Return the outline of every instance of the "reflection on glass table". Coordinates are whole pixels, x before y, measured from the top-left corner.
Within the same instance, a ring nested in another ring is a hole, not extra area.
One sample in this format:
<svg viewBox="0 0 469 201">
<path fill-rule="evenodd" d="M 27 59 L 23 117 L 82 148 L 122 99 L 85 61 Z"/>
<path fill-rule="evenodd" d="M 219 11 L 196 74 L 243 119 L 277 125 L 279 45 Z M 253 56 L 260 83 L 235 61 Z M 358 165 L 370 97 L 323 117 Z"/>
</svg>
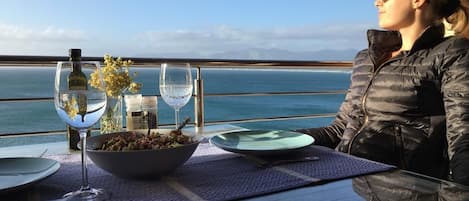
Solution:
<svg viewBox="0 0 469 201">
<path fill-rule="evenodd" d="M 246 199 L 252 201 L 294 200 L 299 201 L 305 200 L 312 201 L 363 200 L 396 201 L 406 201 L 410 200 L 417 201 L 438 201 L 442 200 L 449 201 L 464 201 L 469 200 L 469 186 L 460 185 L 452 182 L 437 179 L 407 171 L 399 170 L 394 171 L 374 174 L 326 183 L 322 185 L 299 188 L 287 191 L 254 198 Z"/>
</svg>

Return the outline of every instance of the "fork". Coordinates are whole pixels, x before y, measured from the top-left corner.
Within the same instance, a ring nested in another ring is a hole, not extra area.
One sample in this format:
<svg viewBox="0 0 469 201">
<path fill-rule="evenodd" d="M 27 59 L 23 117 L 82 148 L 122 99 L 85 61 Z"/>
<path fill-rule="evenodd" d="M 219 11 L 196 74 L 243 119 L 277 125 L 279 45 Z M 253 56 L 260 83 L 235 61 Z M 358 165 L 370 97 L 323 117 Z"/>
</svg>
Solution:
<svg viewBox="0 0 469 201">
<path fill-rule="evenodd" d="M 248 155 L 244 156 L 249 160 L 253 161 L 257 166 L 262 168 L 266 168 L 279 165 L 293 163 L 305 162 L 312 161 L 316 161 L 320 159 L 319 157 L 315 156 L 308 156 L 296 158 L 286 159 L 273 160 L 273 161 L 264 160 L 258 157 L 252 156 L 246 156 Z"/>
<path fill-rule="evenodd" d="M 38 158 L 42 158 L 46 153 L 48 151 L 47 147 L 38 157 Z"/>
</svg>

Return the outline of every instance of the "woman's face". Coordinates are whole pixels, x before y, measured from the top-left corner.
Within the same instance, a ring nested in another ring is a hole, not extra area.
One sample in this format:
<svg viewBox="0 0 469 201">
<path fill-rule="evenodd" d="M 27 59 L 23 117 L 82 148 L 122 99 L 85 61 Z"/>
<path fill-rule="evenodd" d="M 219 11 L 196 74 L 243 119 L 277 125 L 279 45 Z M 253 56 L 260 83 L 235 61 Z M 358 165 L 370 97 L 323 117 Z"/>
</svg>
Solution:
<svg viewBox="0 0 469 201">
<path fill-rule="evenodd" d="M 413 23 L 415 19 L 414 10 L 412 6 L 412 0 L 375 0 L 375 6 L 378 8 L 379 26 L 384 29 L 393 30 L 398 30 L 406 27 Z"/>
</svg>

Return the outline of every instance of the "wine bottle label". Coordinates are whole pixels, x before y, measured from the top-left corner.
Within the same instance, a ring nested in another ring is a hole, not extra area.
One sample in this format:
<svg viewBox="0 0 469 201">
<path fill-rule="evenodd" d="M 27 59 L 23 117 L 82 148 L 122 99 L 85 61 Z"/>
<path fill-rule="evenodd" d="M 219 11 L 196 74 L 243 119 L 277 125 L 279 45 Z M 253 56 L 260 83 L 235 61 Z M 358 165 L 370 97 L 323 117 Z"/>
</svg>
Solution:
<svg viewBox="0 0 469 201">
<path fill-rule="evenodd" d="M 72 90 L 86 90 L 87 88 L 87 86 L 85 82 L 85 85 L 83 85 L 83 80 L 79 80 L 75 79 L 72 77 L 70 77 L 69 80 L 69 89 Z M 78 78 L 81 79 L 83 78 Z M 86 80 L 84 81 L 86 82 Z"/>
</svg>

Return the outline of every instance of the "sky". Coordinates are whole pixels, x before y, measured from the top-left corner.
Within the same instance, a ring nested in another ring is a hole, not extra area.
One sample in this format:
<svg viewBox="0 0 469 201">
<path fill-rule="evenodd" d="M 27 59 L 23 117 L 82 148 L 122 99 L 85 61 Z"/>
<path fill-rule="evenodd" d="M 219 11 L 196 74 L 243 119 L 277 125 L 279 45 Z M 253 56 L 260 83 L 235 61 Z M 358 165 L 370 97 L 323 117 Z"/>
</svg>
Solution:
<svg viewBox="0 0 469 201">
<path fill-rule="evenodd" d="M 266 59 L 306 59 L 345 60 L 353 58 L 355 52 L 366 47 L 366 29 L 377 28 L 377 12 L 371 0 L 339 0 L 331 1 L 309 0 L 0 0 L 0 55 L 35 55 L 66 56 L 69 48 L 81 48 L 84 56 L 101 56 L 105 54 L 128 57 L 195 58 Z"/>
</svg>

